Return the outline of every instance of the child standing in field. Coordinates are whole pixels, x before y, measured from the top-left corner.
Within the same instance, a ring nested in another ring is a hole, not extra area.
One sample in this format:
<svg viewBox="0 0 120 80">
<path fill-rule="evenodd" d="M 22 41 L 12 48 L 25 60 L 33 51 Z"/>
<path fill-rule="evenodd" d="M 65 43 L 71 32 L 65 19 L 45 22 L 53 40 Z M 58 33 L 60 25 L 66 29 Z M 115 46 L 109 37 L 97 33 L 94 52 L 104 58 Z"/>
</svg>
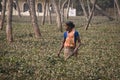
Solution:
<svg viewBox="0 0 120 80">
<path fill-rule="evenodd" d="M 58 58 L 60 55 L 60 53 L 64 47 L 64 56 L 65 60 L 69 58 L 69 57 L 73 55 L 77 57 L 78 52 L 78 48 L 80 47 L 81 42 L 78 31 L 75 30 L 75 26 L 73 22 L 71 21 L 69 21 L 65 23 L 65 26 L 66 32 L 64 32 L 64 39 L 63 39 L 61 47 L 58 53 Z M 77 43 L 78 43 L 78 44 L 77 45 Z"/>
</svg>

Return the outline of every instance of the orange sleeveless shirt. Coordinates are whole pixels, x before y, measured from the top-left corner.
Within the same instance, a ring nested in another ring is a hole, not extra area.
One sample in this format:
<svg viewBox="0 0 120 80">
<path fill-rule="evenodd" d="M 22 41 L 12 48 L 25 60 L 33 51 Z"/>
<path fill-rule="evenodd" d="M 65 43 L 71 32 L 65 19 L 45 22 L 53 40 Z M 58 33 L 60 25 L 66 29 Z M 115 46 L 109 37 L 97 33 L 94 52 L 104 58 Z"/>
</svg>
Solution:
<svg viewBox="0 0 120 80">
<path fill-rule="evenodd" d="M 67 35 L 64 45 L 64 47 L 75 47 L 74 35 L 75 31 L 74 28 L 72 31 L 68 33 L 67 31 Z"/>
</svg>

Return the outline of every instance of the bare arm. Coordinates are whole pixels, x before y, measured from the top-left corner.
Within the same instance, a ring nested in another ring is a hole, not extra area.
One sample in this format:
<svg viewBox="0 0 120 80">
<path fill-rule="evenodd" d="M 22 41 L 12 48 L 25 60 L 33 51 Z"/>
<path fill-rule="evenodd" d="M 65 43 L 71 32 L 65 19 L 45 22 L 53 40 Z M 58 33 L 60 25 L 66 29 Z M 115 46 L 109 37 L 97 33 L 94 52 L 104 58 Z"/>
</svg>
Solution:
<svg viewBox="0 0 120 80">
<path fill-rule="evenodd" d="M 81 40 L 79 36 L 77 37 L 78 45 L 75 47 L 74 52 L 75 53 L 77 51 L 81 44 Z"/>
<path fill-rule="evenodd" d="M 58 55 L 59 58 L 61 52 L 64 47 L 65 39 L 62 40 L 64 41 L 62 41 L 60 49 L 57 55 Z"/>
</svg>

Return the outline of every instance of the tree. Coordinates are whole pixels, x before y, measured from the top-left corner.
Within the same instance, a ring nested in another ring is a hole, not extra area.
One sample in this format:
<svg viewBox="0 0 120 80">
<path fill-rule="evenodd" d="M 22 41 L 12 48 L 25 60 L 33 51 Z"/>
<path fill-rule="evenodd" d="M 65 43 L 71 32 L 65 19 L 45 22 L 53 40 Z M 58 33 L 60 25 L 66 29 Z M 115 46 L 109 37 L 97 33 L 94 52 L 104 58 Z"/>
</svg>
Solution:
<svg viewBox="0 0 120 80">
<path fill-rule="evenodd" d="M 120 7 L 118 3 L 118 0 L 114 0 L 114 1 L 116 5 L 119 16 L 120 16 Z"/>
<path fill-rule="evenodd" d="M 2 30 L 4 25 L 5 17 L 6 5 L 6 0 L 2 0 L 2 10 L 0 23 L 0 29 Z"/>
<path fill-rule="evenodd" d="M 36 38 L 40 38 L 41 35 L 39 27 L 37 22 L 37 18 L 35 10 L 35 0 L 28 0 L 29 2 L 30 11 L 32 24 L 34 29 L 35 35 Z"/>
<path fill-rule="evenodd" d="M 29 13 L 31 17 L 30 6 L 30 2 L 31 1 L 27 0 L 27 4 L 29 9 Z"/>
<path fill-rule="evenodd" d="M 19 0 L 15 0 L 16 6 L 17 6 L 18 16 L 21 17 L 19 4 L 18 1 Z"/>
<path fill-rule="evenodd" d="M 91 1 L 87 0 L 87 4 L 89 16 L 90 16 L 91 10 L 90 6 L 90 2 Z"/>
<path fill-rule="evenodd" d="M 114 20 L 114 18 L 108 15 L 100 6 L 96 4 L 95 7 L 99 12 L 105 16 L 110 20 Z M 94 4 L 93 0 L 90 0 L 90 1 L 94 6 Z"/>
<path fill-rule="evenodd" d="M 88 16 L 87 12 L 85 8 L 84 0 L 79 0 L 80 3 L 85 17 L 86 19 L 87 20 L 88 20 Z"/>
<path fill-rule="evenodd" d="M 97 0 L 94 0 L 92 10 L 88 20 L 88 23 L 85 28 L 87 30 L 89 26 L 91 20 L 95 9 L 96 1 Z"/>
<path fill-rule="evenodd" d="M 44 10 L 42 20 L 42 25 L 44 25 L 45 21 L 46 12 L 47 0 L 45 0 L 44 3 Z"/>
<path fill-rule="evenodd" d="M 71 0 L 68 0 L 67 10 L 66 15 L 67 20 L 69 17 L 69 11 Z"/>
<path fill-rule="evenodd" d="M 97 5 L 98 3 L 100 7 L 104 10 L 106 10 L 106 9 L 111 7 L 112 9 L 114 6 L 114 0 L 98 0 L 97 3 Z"/>
<path fill-rule="evenodd" d="M 65 5 L 68 1 L 69 0 L 65 0 L 62 5 L 61 10 L 61 22 L 64 22 L 64 9 Z"/>
<path fill-rule="evenodd" d="M 56 19 L 57 25 L 60 31 L 62 32 L 62 28 L 61 17 L 60 10 L 58 6 L 60 6 L 56 4 L 58 3 L 54 0 L 52 0 L 52 3 L 55 9 L 57 19 L 56 17 Z"/>
<path fill-rule="evenodd" d="M 13 0 L 8 0 L 7 10 L 8 8 L 7 17 L 7 23 L 6 30 L 7 40 L 8 42 L 12 42 L 13 41 L 12 28 L 12 14 L 13 4 Z"/>
<path fill-rule="evenodd" d="M 49 18 L 49 24 L 53 24 L 52 23 L 51 11 L 50 0 L 47 5 L 48 9 L 49 16 L 48 20 Z"/>
</svg>

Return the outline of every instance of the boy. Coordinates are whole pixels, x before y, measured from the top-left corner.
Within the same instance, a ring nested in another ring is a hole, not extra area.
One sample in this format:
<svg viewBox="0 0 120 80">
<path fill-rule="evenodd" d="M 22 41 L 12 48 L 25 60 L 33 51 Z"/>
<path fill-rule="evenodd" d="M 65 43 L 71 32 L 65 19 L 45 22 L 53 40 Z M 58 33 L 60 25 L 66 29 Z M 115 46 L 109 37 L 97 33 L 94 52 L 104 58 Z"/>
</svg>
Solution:
<svg viewBox="0 0 120 80">
<path fill-rule="evenodd" d="M 69 21 L 65 23 L 65 26 L 66 32 L 64 32 L 64 39 L 63 39 L 61 47 L 58 53 L 58 57 L 60 57 L 60 53 L 64 47 L 64 56 L 65 60 L 69 58 L 69 57 L 73 55 L 77 57 L 78 49 L 80 47 L 81 41 L 79 35 L 79 33 L 75 30 L 74 26 L 75 28 L 75 26 L 72 21 Z M 78 45 L 75 44 L 78 42 Z"/>
</svg>

